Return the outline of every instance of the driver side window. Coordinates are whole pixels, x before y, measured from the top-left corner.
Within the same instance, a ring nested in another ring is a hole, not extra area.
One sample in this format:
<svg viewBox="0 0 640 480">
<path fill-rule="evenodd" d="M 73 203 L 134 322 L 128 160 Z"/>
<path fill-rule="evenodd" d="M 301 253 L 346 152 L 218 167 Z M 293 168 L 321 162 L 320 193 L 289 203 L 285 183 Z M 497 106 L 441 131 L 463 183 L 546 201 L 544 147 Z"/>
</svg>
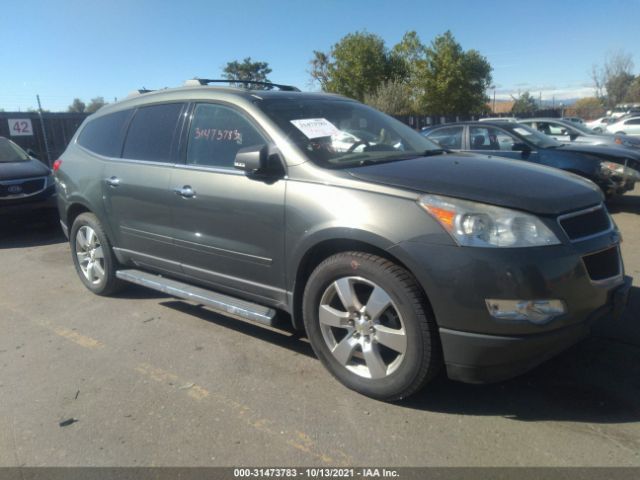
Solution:
<svg viewBox="0 0 640 480">
<path fill-rule="evenodd" d="M 226 106 L 211 104 L 200 104 L 195 107 L 190 128 L 189 139 L 187 150 L 187 164 L 194 164 L 233 169 L 235 156 L 239 149 L 245 147 L 266 144 L 266 140 L 248 120 L 240 113 Z"/>
<path fill-rule="evenodd" d="M 513 145 L 519 141 L 517 139 L 505 131 L 494 127 L 470 127 L 470 134 L 471 150 L 499 150 L 508 151 L 512 150 Z"/>
</svg>

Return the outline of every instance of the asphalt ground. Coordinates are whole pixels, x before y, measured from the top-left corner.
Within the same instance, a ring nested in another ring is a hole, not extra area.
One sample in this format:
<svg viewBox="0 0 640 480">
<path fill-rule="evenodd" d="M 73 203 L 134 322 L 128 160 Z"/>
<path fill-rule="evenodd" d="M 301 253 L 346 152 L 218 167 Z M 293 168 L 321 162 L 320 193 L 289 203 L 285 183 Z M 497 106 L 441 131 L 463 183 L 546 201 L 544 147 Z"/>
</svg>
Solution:
<svg viewBox="0 0 640 480">
<path fill-rule="evenodd" d="M 640 194 L 637 190 L 609 205 L 624 238 L 622 247 L 627 273 L 635 277 L 629 306 L 623 320 L 603 322 L 588 339 L 523 376 L 496 385 L 470 386 L 439 378 L 424 391 L 401 404 L 386 404 L 358 395 L 337 383 L 314 357 L 308 341 L 289 332 L 229 319 L 202 308 L 135 286 L 113 298 L 93 296 L 77 279 L 68 245 L 54 219 L 33 216 L 0 219 L 0 466 L 379 466 L 640 466 Z"/>
</svg>

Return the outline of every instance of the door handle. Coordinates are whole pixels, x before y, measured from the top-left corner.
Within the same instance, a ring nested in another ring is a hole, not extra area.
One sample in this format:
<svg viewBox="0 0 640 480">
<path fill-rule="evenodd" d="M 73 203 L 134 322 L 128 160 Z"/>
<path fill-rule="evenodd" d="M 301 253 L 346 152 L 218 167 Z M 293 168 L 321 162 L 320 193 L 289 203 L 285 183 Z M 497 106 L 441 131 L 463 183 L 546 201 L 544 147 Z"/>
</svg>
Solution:
<svg viewBox="0 0 640 480">
<path fill-rule="evenodd" d="M 186 185 L 180 188 L 175 188 L 174 191 L 176 194 L 181 196 L 184 198 L 191 198 L 195 197 L 196 194 L 195 190 L 193 190 L 191 186 Z"/>
<path fill-rule="evenodd" d="M 116 187 L 120 185 L 121 181 L 118 177 L 113 176 L 108 178 L 105 181 L 108 185 L 112 187 Z"/>
</svg>

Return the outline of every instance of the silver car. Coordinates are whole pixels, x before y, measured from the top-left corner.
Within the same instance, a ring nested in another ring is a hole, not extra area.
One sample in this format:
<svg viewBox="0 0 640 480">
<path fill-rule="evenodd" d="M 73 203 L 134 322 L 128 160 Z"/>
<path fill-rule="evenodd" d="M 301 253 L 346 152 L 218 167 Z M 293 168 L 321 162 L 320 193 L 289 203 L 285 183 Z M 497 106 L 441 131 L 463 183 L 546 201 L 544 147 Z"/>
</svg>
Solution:
<svg viewBox="0 0 640 480">
<path fill-rule="evenodd" d="M 529 126 L 563 143 L 575 143 L 595 145 L 618 146 L 632 148 L 636 149 L 640 148 L 640 139 L 607 133 L 603 133 L 597 134 L 582 124 L 554 118 L 531 118 L 518 120 L 518 122 Z"/>
</svg>

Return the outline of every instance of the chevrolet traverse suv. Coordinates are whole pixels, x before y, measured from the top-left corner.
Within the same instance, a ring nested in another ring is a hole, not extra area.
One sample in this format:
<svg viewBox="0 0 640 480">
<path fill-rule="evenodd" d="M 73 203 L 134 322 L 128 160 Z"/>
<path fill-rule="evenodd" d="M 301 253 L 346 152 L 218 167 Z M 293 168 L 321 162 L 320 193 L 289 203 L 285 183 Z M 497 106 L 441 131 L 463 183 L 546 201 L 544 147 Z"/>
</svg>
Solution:
<svg viewBox="0 0 640 480">
<path fill-rule="evenodd" d="M 328 370 L 346 386 L 374 398 L 396 401 L 420 389 L 444 367 L 449 378 L 470 382 L 498 381 L 522 373 L 583 338 L 594 320 L 620 312 L 625 303 L 631 281 L 624 275 L 618 232 L 604 204 L 600 190 L 588 180 L 550 168 L 446 151 L 401 123 L 358 102 L 335 95 L 300 92 L 293 87 L 247 83 L 246 88 L 210 86 L 213 81 L 201 80 L 184 87 L 147 93 L 104 107 L 86 119 L 55 167 L 59 211 L 80 280 L 94 293 L 107 296 L 129 281 L 205 305 L 228 316 L 269 324 L 286 319 L 306 334 L 316 354 Z"/>
</svg>

